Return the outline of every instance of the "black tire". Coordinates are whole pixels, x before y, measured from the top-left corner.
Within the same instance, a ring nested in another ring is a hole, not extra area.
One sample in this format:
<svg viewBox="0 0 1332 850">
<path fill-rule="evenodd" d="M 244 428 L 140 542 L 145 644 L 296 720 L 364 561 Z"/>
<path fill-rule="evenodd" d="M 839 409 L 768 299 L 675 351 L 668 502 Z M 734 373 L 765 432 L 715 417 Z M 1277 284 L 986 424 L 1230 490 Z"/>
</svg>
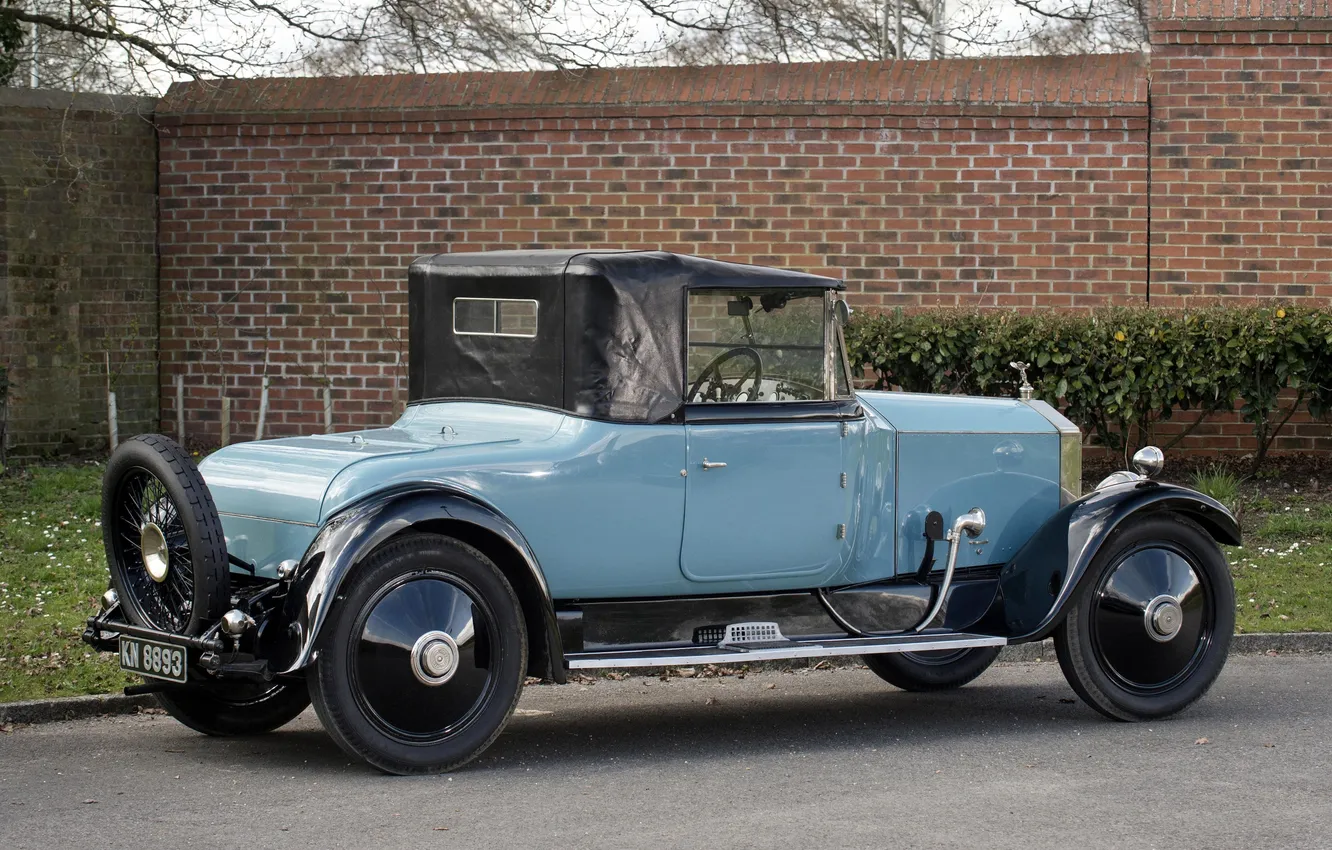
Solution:
<svg viewBox="0 0 1332 850">
<path fill-rule="evenodd" d="M 173 718 L 193 730 L 212 736 L 242 736 L 263 734 L 281 727 L 297 717 L 310 705 L 309 693 L 304 683 L 272 683 L 263 685 L 244 683 L 209 683 L 190 685 L 158 693 L 158 702 Z"/>
<path fill-rule="evenodd" d="M 1225 663 L 1234 628 L 1234 587 L 1224 555 L 1211 537 L 1193 521 L 1177 514 L 1160 513 L 1127 520 L 1104 542 L 1090 566 L 1085 587 L 1054 634 L 1058 661 L 1071 686 L 1088 705 L 1109 718 L 1124 721 L 1154 720 L 1176 714 L 1201 698 L 1215 681 Z"/>
<path fill-rule="evenodd" d="M 385 772 L 402 775 L 436 773 L 454 770 L 479 755 L 504 729 L 520 697 L 527 667 L 528 642 L 518 597 L 501 571 L 483 553 L 457 540 L 433 534 L 411 534 L 391 540 L 369 556 L 345 586 L 318 639 L 318 660 L 307 677 L 313 704 L 327 732 L 346 752 Z M 425 680 L 433 671 L 443 678 L 433 685 Z"/>
<path fill-rule="evenodd" d="M 966 685 L 978 677 L 995 662 L 1000 652 L 1000 647 L 976 647 L 962 649 L 919 652 L 886 653 L 861 656 L 864 663 L 878 676 L 894 686 L 907 691 L 924 692 L 953 689 Z"/>
<path fill-rule="evenodd" d="M 224 611 L 230 596 L 229 564 L 222 525 L 210 493 L 200 473 L 186 451 L 169 437 L 145 434 L 122 443 L 111 456 L 103 476 L 102 529 L 112 585 L 130 623 L 192 636 L 214 623 Z M 161 539 L 165 570 L 160 580 L 149 571 L 145 555 L 150 525 L 157 529 Z"/>
</svg>

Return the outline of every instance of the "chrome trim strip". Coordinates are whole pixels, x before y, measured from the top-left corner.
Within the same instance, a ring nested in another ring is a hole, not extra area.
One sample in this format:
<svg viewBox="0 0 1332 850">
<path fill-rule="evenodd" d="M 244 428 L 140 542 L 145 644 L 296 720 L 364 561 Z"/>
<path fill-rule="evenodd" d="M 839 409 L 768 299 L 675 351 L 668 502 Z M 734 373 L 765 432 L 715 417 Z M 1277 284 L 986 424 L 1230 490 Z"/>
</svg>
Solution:
<svg viewBox="0 0 1332 850">
<path fill-rule="evenodd" d="M 834 622 L 850 634 L 860 636 L 866 636 L 864 632 L 856 628 L 844 619 L 836 610 L 829 600 L 827 594 L 827 588 L 819 588 L 816 593 L 825 611 Z"/>
<path fill-rule="evenodd" d="M 834 377 L 834 358 L 832 340 L 835 340 L 834 313 L 832 306 L 833 295 L 831 291 L 825 291 L 823 302 L 824 313 L 823 322 L 823 367 L 825 386 L 825 392 L 824 399 L 830 401 L 836 399 L 836 383 Z"/>
<path fill-rule="evenodd" d="M 902 430 L 898 429 L 896 433 L 903 434 L 921 435 L 938 434 L 986 435 L 1013 436 L 1048 436 L 1053 432 L 1047 431 L 1015 431 L 1007 430 L 1003 431 L 969 430 L 958 429 L 954 430 Z"/>
<path fill-rule="evenodd" d="M 1082 452 L 1083 436 L 1080 429 L 1047 402 L 1037 399 L 1025 399 L 1025 403 L 1043 416 L 1056 428 L 1059 435 L 1059 460 L 1060 464 L 1059 483 L 1061 492 L 1060 507 L 1067 505 L 1081 496 L 1082 484 Z"/>
<path fill-rule="evenodd" d="M 797 641 L 791 646 L 756 649 L 746 651 L 722 650 L 718 647 L 676 648 L 665 650 L 647 650 L 636 653 L 600 652 L 569 653 L 566 657 L 569 669 L 656 667 L 706 664 L 748 663 L 752 661 L 925 651 L 964 648 L 1006 646 L 1007 638 L 969 634 L 953 635 L 837 639 L 803 642 Z"/>
<path fill-rule="evenodd" d="M 1050 404 L 1040 399 L 1032 399 L 1025 402 L 1050 422 L 1060 434 L 1076 434 L 1081 436 L 1080 429 Z"/>
<path fill-rule="evenodd" d="M 286 524 L 315 528 L 321 527 L 316 523 L 311 523 L 298 521 L 273 518 L 219 511 L 218 514 L 221 517 L 228 517 Z"/>
<path fill-rule="evenodd" d="M 529 303 L 533 305 L 534 311 L 534 325 L 539 321 L 540 304 L 536 299 L 505 298 L 497 297 L 454 297 L 452 304 L 452 331 L 457 336 L 470 335 L 511 338 L 536 338 L 538 329 L 534 327 L 531 333 L 506 333 L 498 331 L 500 319 L 498 306 L 502 303 Z M 492 326 L 495 330 L 490 332 L 478 331 L 459 331 L 458 326 L 458 313 L 457 306 L 459 301 L 474 302 L 491 302 L 493 306 L 492 315 L 493 319 Z"/>
</svg>

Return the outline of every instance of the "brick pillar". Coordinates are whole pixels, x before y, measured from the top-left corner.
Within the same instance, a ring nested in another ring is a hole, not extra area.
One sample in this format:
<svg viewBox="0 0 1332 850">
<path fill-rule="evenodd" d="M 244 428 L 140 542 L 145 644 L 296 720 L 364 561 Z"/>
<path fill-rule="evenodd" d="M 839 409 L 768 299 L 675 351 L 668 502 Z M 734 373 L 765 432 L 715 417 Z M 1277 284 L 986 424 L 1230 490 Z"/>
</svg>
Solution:
<svg viewBox="0 0 1332 850">
<path fill-rule="evenodd" d="M 1161 0 L 1151 31 L 1151 253 L 1150 296 L 1152 304 L 1176 304 L 1219 296 L 1297 300 L 1327 305 L 1332 284 L 1332 0 Z"/>
</svg>

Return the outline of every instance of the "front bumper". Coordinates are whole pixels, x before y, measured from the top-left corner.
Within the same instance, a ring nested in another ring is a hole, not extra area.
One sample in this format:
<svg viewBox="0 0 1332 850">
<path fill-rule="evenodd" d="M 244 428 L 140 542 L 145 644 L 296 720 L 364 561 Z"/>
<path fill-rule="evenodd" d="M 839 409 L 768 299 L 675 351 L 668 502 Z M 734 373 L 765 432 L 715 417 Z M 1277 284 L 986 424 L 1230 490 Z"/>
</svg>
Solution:
<svg viewBox="0 0 1332 850">
<path fill-rule="evenodd" d="M 212 624 L 198 636 L 184 635 L 129 623 L 119 602 L 88 620 L 82 638 L 84 642 L 101 652 L 119 652 L 121 636 L 128 636 L 180 647 L 186 651 L 188 679 L 194 681 L 239 680 L 254 682 L 270 682 L 277 678 L 268 660 L 274 648 L 271 640 L 265 640 L 265 632 L 281 632 L 272 621 L 281 608 L 277 585 L 270 584 L 247 597 L 233 598 L 245 612 L 255 617 L 255 627 L 235 639 L 222 634 L 222 620 Z M 165 687 L 177 686 L 164 680 L 159 683 Z"/>
<path fill-rule="evenodd" d="M 218 635 L 220 623 L 215 625 L 199 637 L 188 636 L 135 625 L 126 621 L 121 613 L 120 607 L 116 606 L 88 619 L 82 637 L 83 641 L 99 651 L 110 652 L 117 651 L 121 635 L 143 638 L 182 647 L 202 653 L 207 652 L 222 653 L 227 647 Z"/>
</svg>

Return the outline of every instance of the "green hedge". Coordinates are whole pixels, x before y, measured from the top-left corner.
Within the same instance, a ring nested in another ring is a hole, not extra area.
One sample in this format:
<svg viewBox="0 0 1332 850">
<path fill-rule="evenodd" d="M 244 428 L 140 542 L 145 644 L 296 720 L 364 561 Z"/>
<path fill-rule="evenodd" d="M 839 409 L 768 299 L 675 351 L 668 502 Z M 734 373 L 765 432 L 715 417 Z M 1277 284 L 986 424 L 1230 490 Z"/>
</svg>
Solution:
<svg viewBox="0 0 1332 850">
<path fill-rule="evenodd" d="M 876 388 L 900 387 L 906 391 L 1013 396 L 1019 381 L 1009 362 L 1018 360 L 1033 364 L 1028 374 L 1037 396 L 1051 402 L 1101 443 L 1120 452 L 1153 442 L 1157 422 L 1186 416 L 1186 428 L 1164 447 L 1173 446 L 1209 414 L 1241 405 L 1241 416 L 1252 426 L 1257 444 L 1253 468 L 1259 466 L 1277 434 L 1297 409 L 1305 408 L 1317 419 L 1328 419 L 1332 400 L 1332 313 L 1293 306 L 1248 306 L 1177 310 L 1118 308 L 1087 313 L 1045 310 L 1032 313 L 946 309 L 854 315 L 846 338 L 852 361 L 872 371 Z M 1294 394 L 1278 400 L 1286 388 Z"/>
</svg>

